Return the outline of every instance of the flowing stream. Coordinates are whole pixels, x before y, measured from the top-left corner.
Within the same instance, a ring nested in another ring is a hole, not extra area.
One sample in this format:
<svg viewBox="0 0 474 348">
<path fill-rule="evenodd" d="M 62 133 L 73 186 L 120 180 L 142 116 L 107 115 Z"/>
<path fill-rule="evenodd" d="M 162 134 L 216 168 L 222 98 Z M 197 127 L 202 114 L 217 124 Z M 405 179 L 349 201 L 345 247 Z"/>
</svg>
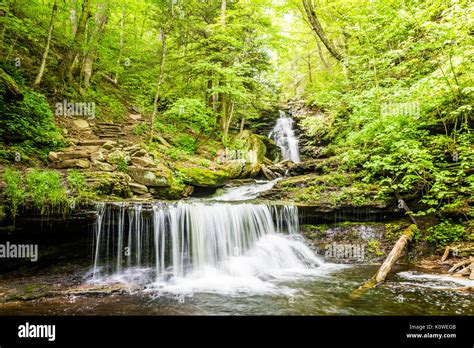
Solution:
<svg viewBox="0 0 474 348">
<path fill-rule="evenodd" d="M 280 117 L 278 118 L 275 126 L 269 135 L 269 138 L 273 139 L 277 145 L 281 150 L 283 160 L 290 160 L 295 163 L 299 163 L 300 161 L 298 142 L 298 139 L 294 133 L 293 126 L 294 122 L 292 118 L 288 117 L 284 111 L 280 110 Z"/>
</svg>

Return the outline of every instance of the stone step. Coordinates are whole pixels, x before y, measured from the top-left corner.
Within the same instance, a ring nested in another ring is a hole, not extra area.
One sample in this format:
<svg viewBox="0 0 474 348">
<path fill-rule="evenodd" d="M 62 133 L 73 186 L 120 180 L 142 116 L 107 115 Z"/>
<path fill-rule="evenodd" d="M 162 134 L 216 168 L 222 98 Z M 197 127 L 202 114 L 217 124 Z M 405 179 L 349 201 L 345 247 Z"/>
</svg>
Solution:
<svg viewBox="0 0 474 348">
<path fill-rule="evenodd" d="M 113 125 L 115 126 L 109 125 L 111 126 L 96 126 L 93 128 L 108 129 L 113 129 L 120 128 L 118 129 L 122 128 L 122 125 L 118 126 L 120 125 Z"/>
<path fill-rule="evenodd" d="M 78 146 L 101 146 L 105 144 L 107 142 L 104 140 L 96 139 L 92 139 L 90 140 L 81 140 L 78 142 Z"/>
<path fill-rule="evenodd" d="M 118 132 L 122 131 L 122 128 L 119 128 L 115 129 L 95 129 L 94 132 L 96 133 L 100 132 L 98 133 L 105 132 Z"/>
<path fill-rule="evenodd" d="M 97 126 L 118 126 L 117 124 L 113 123 L 102 122 L 98 122 L 94 124 Z"/>
<path fill-rule="evenodd" d="M 98 136 L 102 139 L 110 139 L 115 140 L 120 137 L 117 135 L 100 135 Z"/>
</svg>

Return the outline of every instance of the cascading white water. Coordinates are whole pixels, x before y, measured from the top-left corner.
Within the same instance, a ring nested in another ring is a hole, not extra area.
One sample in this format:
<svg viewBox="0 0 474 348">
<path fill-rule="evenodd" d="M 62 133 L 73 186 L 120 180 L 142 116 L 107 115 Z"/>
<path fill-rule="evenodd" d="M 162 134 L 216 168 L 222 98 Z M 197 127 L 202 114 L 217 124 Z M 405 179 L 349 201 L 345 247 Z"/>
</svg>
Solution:
<svg viewBox="0 0 474 348">
<path fill-rule="evenodd" d="M 248 184 L 235 187 L 229 187 L 222 190 L 224 191 L 208 199 L 215 201 L 223 201 L 227 202 L 232 201 L 239 201 L 250 200 L 254 199 L 258 197 L 259 193 L 267 191 L 273 188 L 273 186 L 282 178 L 278 178 L 270 181 L 256 181 L 252 184 Z"/>
<path fill-rule="evenodd" d="M 93 280 L 102 281 L 105 274 L 114 280 L 136 282 L 168 291 L 180 291 L 185 289 L 220 292 L 248 291 L 275 291 L 275 285 L 267 280 L 284 277 L 307 274 L 319 268 L 323 263 L 303 242 L 299 233 L 298 212 L 295 206 L 273 206 L 261 204 L 239 204 L 195 202 L 189 203 L 155 203 L 146 206 L 139 203 L 119 204 L 99 204 L 97 211 L 98 215 L 95 237 Z"/>
<path fill-rule="evenodd" d="M 284 111 L 280 110 L 280 116 L 277 120 L 276 125 L 270 133 L 268 137 L 274 140 L 276 144 L 280 147 L 283 159 L 284 160 L 290 160 L 296 163 L 300 162 L 298 139 L 295 135 L 293 129 L 293 118 L 287 117 Z"/>
</svg>

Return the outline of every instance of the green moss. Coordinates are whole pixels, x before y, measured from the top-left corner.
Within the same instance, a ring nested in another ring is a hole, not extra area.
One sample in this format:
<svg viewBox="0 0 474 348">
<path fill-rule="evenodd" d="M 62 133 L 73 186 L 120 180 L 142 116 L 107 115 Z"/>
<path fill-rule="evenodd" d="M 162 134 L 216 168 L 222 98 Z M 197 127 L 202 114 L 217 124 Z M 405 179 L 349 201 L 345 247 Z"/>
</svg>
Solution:
<svg viewBox="0 0 474 348">
<path fill-rule="evenodd" d="M 180 165 L 176 165 L 175 169 L 184 175 L 188 184 L 203 186 L 219 186 L 225 184 L 225 182 L 229 180 L 229 174 L 222 170 L 212 170 L 207 168 L 193 167 L 185 167 Z"/>
</svg>

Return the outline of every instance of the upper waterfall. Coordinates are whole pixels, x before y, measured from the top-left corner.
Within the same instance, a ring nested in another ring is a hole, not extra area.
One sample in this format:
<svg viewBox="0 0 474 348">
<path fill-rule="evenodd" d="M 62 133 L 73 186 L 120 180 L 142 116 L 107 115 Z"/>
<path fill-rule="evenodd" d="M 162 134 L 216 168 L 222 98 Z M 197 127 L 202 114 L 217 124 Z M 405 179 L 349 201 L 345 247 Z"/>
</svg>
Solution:
<svg viewBox="0 0 474 348">
<path fill-rule="evenodd" d="M 300 163 L 299 148 L 298 139 L 295 135 L 293 129 L 293 119 L 287 116 L 284 111 L 280 110 L 280 117 L 278 118 L 275 126 L 269 135 L 269 138 L 273 139 L 278 146 L 280 147 L 283 159 L 284 160 L 290 160 L 296 163 Z"/>
</svg>

